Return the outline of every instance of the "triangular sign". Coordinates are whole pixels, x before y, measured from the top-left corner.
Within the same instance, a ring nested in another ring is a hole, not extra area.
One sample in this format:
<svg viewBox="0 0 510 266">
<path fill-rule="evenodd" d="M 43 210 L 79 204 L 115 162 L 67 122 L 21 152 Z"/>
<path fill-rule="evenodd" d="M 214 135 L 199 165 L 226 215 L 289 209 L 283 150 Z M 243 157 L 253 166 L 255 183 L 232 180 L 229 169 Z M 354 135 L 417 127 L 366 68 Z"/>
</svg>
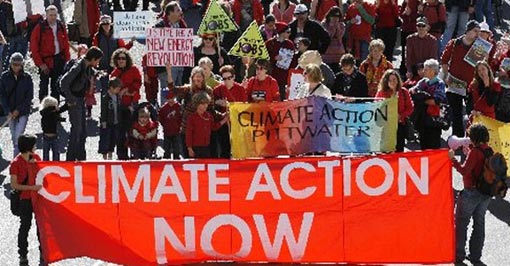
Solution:
<svg viewBox="0 0 510 266">
<path fill-rule="evenodd" d="M 227 15 L 223 8 L 220 6 L 216 0 L 212 0 L 206 12 L 205 16 L 202 21 L 198 30 L 198 34 L 226 32 L 238 31 L 237 25 L 233 21 L 231 17 Z"/>
<path fill-rule="evenodd" d="M 253 21 L 235 44 L 231 49 L 228 54 L 243 57 L 260 58 L 269 60 L 269 56 L 267 48 L 258 28 L 256 21 Z"/>
</svg>

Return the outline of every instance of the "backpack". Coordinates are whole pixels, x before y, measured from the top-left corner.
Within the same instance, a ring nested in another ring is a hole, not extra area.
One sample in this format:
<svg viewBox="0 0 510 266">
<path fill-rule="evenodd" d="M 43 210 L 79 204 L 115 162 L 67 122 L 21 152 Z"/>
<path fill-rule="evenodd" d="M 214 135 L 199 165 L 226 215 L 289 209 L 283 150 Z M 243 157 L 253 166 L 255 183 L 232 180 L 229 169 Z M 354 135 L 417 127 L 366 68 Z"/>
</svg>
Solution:
<svg viewBox="0 0 510 266">
<path fill-rule="evenodd" d="M 478 149 L 484 154 L 484 165 L 481 174 L 477 177 L 476 182 L 476 186 L 477 190 L 483 194 L 493 197 L 494 196 L 499 196 L 505 198 L 508 187 L 506 182 L 507 180 L 507 169 L 508 171 L 507 163 L 503 155 L 497 151 L 495 154 L 491 148 L 483 149 L 479 147 L 475 147 Z"/>
<path fill-rule="evenodd" d="M 60 95 L 65 98 L 65 96 L 61 87 L 61 82 L 62 78 L 66 73 L 70 71 L 70 70 L 78 61 L 78 59 L 71 59 L 65 64 L 62 72 L 58 77 L 57 79 L 56 86 L 57 91 L 60 92 Z"/>
</svg>

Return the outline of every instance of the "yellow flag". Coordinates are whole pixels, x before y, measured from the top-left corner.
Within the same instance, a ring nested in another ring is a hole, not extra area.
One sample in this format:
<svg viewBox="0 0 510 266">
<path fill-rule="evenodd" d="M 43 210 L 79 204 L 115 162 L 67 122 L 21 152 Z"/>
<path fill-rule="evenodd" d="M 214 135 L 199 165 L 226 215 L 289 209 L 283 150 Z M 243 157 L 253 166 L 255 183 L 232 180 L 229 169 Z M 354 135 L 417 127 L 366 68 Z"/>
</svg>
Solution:
<svg viewBox="0 0 510 266">
<path fill-rule="evenodd" d="M 235 31 L 238 29 L 236 24 L 234 22 L 231 17 L 227 15 L 223 8 L 218 4 L 216 0 L 212 0 L 202 21 L 198 30 L 198 34 L 214 33 L 223 32 L 230 32 Z"/>
<path fill-rule="evenodd" d="M 253 21 L 239 39 L 229 52 L 230 55 L 233 55 L 243 57 L 260 58 L 269 60 L 269 55 L 264 41 L 259 31 L 257 23 Z"/>
</svg>

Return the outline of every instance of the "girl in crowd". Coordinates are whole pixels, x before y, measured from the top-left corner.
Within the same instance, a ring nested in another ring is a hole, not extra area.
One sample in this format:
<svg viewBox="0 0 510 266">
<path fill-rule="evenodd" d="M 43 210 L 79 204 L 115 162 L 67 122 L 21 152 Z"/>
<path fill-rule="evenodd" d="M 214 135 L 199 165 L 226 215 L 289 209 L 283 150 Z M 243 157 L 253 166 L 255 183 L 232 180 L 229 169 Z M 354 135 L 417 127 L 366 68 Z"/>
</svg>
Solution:
<svg viewBox="0 0 510 266">
<path fill-rule="evenodd" d="M 439 62 L 434 59 L 429 59 L 424 62 L 424 78 L 418 82 L 418 84 L 410 90 L 413 100 L 416 112 L 414 115 L 415 117 L 415 127 L 419 134 L 420 145 L 422 150 L 429 149 L 436 149 L 440 148 L 441 132 L 442 130 L 431 122 L 433 118 L 439 116 L 439 105 L 442 103 L 447 103 L 445 88 L 445 83 L 438 77 L 439 69 Z"/>
<path fill-rule="evenodd" d="M 187 125 L 185 133 L 187 150 L 190 158 L 207 158 L 211 157 L 210 148 L 209 150 L 211 132 L 217 130 L 228 121 L 228 115 L 224 115 L 220 122 L 215 122 L 213 117 L 207 110 L 212 100 L 208 93 L 201 91 L 192 96 L 192 104 L 195 110 L 196 111 L 188 116 L 187 121 Z"/>
<path fill-rule="evenodd" d="M 386 57 L 383 53 L 385 46 L 384 42 L 380 39 L 375 39 L 370 42 L 369 49 L 369 55 L 366 60 L 361 63 L 359 70 L 366 76 L 368 87 L 368 94 L 370 97 L 374 97 L 377 91 L 379 83 L 385 71 L 389 69 L 393 69 L 392 63 L 388 61 Z"/>
<path fill-rule="evenodd" d="M 410 116 L 413 112 L 414 106 L 409 94 L 408 90 L 402 86 L 402 81 L 398 72 L 392 69 L 386 71 L 383 76 L 379 85 L 379 88 L 376 94 L 376 97 L 385 98 L 398 97 L 398 122 L 397 139 L 396 152 L 403 152 L 404 150 L 406 131 L 406 121 Z"/>
<path fill-rule="evenodd" d="M 52 152 L 52 161 L 60 161 L 59 146 L 59 140 L 57 132 L 57 126 L 59 122 L 66 121 L 59 114 L 67 110 L 64 108 L 60 109 L 58 106 L 58 100 L 50 96 L 46 96 L 41 103 L 41 108 L 40 112 L 41 116 L 41 124 L 43 136 L 43 161 L 50 161 L 50 149 Z"/>
<path fill-rule="evenodd" d="M 35 162 L 42 160 L 35 152 L 37 139 L 36 136 L 30 135 L 20 135 L 16 142 L 20 152 L 16 154 L 10 165 L 11 188 L 22 193 L 19 194 L 20 200 L 19 210 L 20 224 L 18 235 L 19 266 L 28 266 L 28 236 L 32 222 L 32 215 L 33 211 L 32 200 L 32 192 L 36 192 L 43 187 L 35 184 L 35 175 L 37 171 Z M 43 260 L 39 265 L 45 265 Z"/>
<path fill-rule="evenodd" d="M 327 12 L 323 21 L 322 20 L 322 25 L 330 35 L 331 42 L 326 51 L 322 56 L 324 62 L 332 69 L 334 73 L 338 73 L 340 69 L 338 64 L 342 55 L 346 52 L 343 43 L 343 37 L 345 33 L 345 24 L 343 21 L 343 15 L 340 7 L 334 6 Z"/>
<path fill-rule="evenodd" d="M 227 51 L 223 48 L 218 46 L 218 42 L 216 34 L 202 34 L 201 37 L 202 42 L 200 46 L 194 49 L 195 65 L 199 65 L 199 60 L 204 57 L 208 57 L 212 61 L 213 65 L 212 70 L 213 73 L 219 73 L 219 68 L 224 65 L 232 64 L 230 58 L 227 54 Z"/>
<path fill-rule="evenodd" d="M 308 64 L 305 68 L 303 73 L 304 77 L 304 83 L 301 87 L 296 99 L 304 98 L 310 96 L 317 96 L 326 98 L 331 99 L 332 97 L 330 89 L 323 84 L 322 85 L 323 78 L 321 70 L 318 64 Z"/>
<path fill-rule="evenodd" d="M 495 106 L 501 91 L 501 87 L 499 83 L 495 80 L 491 69 L 488 63 L 484 61 L 479 61 L 475 67 L 474 78 L 469 86 L 468 91 L 472 97 L 473 105 L 474 103 L 472 114 L 481 114 L 496 119 Z"/>
<path fill-rule="evenodd" d="M 114 69 L 111 74 L 111 77 L 116 77 L 121 80 L 122 88 L 120 92 L 121 99 L 120 110 L 120 121 L 119 138 L 120 143 L 126 143 L 127 133 L 130 127 L 132 118 L 132 113 L 140 98 L 140 89 L 142 80 L 140 71 L 134 64 L 131 56 L 127 49 L 123 48 L 120 48 L 113 53 L 112 58 L 112 65 Z M 125 145 L 121 145 L 121 147 L 117 147 L 119 159 L 125 160 L 129 158 L 127 148 Z"/>
</svg>

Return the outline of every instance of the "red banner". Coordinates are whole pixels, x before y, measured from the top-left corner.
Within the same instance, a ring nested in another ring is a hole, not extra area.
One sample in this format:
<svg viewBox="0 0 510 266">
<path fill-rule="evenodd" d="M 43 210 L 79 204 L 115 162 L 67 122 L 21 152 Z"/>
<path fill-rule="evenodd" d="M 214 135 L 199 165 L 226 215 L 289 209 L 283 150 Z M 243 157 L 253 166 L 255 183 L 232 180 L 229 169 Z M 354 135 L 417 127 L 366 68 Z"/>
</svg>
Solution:
<svg viewBox="0 0 510 266">
<path fill-rule="evenodd" d="M 68 258 L 85 256 L 124 265 L 150 265 L 218 260 L 286 262 L 383 263 L 448 263 L 454 260 L 453 191 L 451 185 L 451 166 L 445 150 L 436 151 L 401 153 L 357 158 L 329 157 L 306 157 L 283 159 L 245 160 L 209 160 L 130 162 L 40 163 L 36 181 L 44 185 L 36 197 L 35 209 L 45 261 L 52 262 Z"/>
</svg>

